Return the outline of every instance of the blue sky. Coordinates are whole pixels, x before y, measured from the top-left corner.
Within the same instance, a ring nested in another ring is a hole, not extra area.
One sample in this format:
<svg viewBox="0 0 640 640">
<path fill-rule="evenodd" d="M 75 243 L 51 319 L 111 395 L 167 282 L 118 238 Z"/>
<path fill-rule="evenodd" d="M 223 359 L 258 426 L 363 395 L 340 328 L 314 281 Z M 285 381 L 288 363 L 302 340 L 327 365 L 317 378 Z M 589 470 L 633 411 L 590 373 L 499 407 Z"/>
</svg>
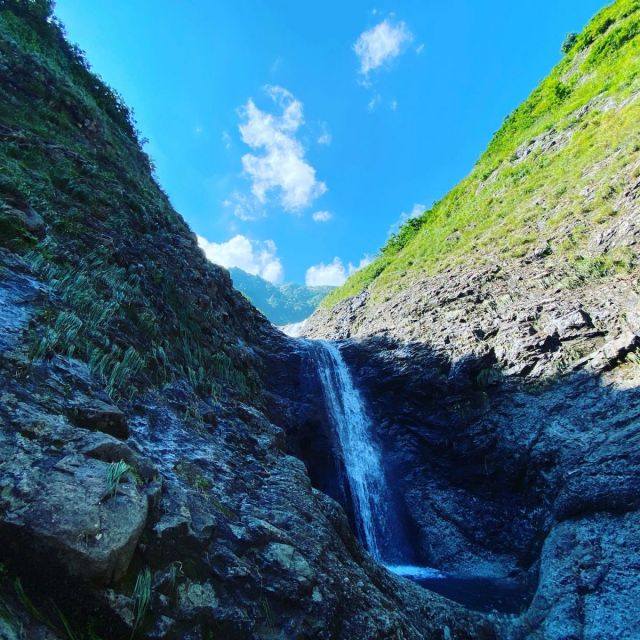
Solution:
<svg viewBox="0 0 640 640">
<path fill-rule="evenodd" d="M 157 176 L 176 207 L 199 236 L 208 257 L 227 266 L 239 266 L 272 281 L 338 285 L 348 273 L 376 254 L 398 222 L 430 205 L 467 174 L 506 115 L 522 101 L 560 58 L 560 47 L 567 31 L 578 31 L 603 4 L 600 0 L 541 0 L 517 3 L 512 0 L 376 1 L 200 0 L 58 0 L 56 12 L 66 26 L 70 38 L 86 51 L 94 69 L 132 106 L 157 168 Z"/>
</svg>

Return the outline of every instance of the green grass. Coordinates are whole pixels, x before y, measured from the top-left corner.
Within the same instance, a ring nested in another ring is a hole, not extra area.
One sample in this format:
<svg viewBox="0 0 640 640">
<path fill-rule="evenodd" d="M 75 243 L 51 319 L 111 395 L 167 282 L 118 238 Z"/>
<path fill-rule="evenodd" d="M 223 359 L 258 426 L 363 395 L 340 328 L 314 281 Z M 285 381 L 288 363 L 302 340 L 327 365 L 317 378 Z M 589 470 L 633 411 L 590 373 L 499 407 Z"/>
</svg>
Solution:
<svg viewBox="0 0 640 640">
<path fill-rule="evenodd" d="M 273 628 L 276 622 L 274 613 L 272 608 L 269 602 L 265 596 L 262 594 L 259 601 L 265 623 L 268 628 Z"/>
<path fill-rule="evenodd" d="M 107 474 L 106 478 L 107 482 L 107 488 L 108 494 L 113 498 L 116 494 L 120 483 L 127 474 L 133 472 L 133 468 L 122 460 L 118 462 L 110 463 L 107 469 Z"/>
<path fill-rule="evenodd" d="M 184 220 L 175 211 L 154 177 L 153 164 L 145 151 L 133 117 L 118 94 L 91 72 L 83 52 L 66 41 L 63 30 L 55 19 L 44 19 L 52 4 L 46 0 L 5 0 L 0 7 L 0 54 L 8 81 L 0 83 L 0 245 L 22 254 L 53 294 L 28 337 L 31 358 L 45 359 L 57 354 L 86 361 L 114 400 L 127 400 L 144 389 L 186 378 L 202 398 L 226 393 L 256 398 L 260 385 L 244 351 L 237 346 L 237 334 L 243 334 L 239 319 L 224 317 L 218 303 L 225 294 L 206 281 L 208 268 Z M 26 203 L 43 217 L 47 231 L 46 241 L 38 242 L 10 212 L 15 202 Z M 210 304 L 203 304 L 203 292 L 212 292 Z"/>
<path fill-rule="evenodd" d="M 640 0 L 619 0 L 596 15 L 583 32 L 576 37 L 564 58 L 526 101 L 507 118 L 468 177 L 420 217 L 408 222 L 389 240 L 372 263 L 349 278 L 346 283 L 323 300 L 322 307 L 330 307 L 368 287 L 375 301 L 387 297 L 421 276 L 437 274 L 448 268 L 472 268 L 482 264 L 519 259 L 537 245 L 550 244 L 550 259 L 576 267 L 585 253 L 589 228 L 611 222 L 620 213 L 614 205 L 623 188 L 638 176 L 640 155 L 640 99 L 623 104 L 626 98 L 640 91 Z M 556 147 L 544 152 L 535 147 L 524 159 L 518 160 L 515 153 L 545 134 L 558 138 Z M 607 97 L 616 100 L 617 108 L 603 109 Z M 591 102 L 593 107 L 579 118 L 579 110 Z M 591 185 L 597 185 L 597 192 L 590 196 Z M 606 257 L 602 259 L 621 262 L 618 257 Z"/>
<path fill-rule="evenodd" d="M 53 599 L 47 599 L 42 608 L 36 605 L 24 589 L 20 578 L 14 578 L 13 583 L 14 591 L 20 604 L 31 619 L 54 633 L 56 637 L 66 638 L 66 640 L 101 640 L 93 629 L 94 621 L 88 621 L 87 625 L 81 629 L 74 628 L 69 619 Z M 0 598 L 0 619 L 5 620 L 13 629 L 18 630 L 21 626 L 13 609 Z M 55 623 L 44 611 L 44 607 L 59 621 Z"/>
<path fill-rule="evenodd" d="M 145 568 L 138 575 L 134 588 L 132 596 L 134 604 L 133 612 L 134 616 L 134 621 L 131 636 L 132 639 L 142 627 L 151 600 L 152 586 L 152 576 L 149 569 Z"/>
<path fill-rule="evenodd" d="M 19 638 L 18 634 L 20 627 L 19 623 L 12 608 L 0 597 L 0 621 L 4 622 L 15 636 Z"/>
<path fill-rule="evenodd" d="M 14 590 L 19 601 L 24 608 L 35 621 L 51 629 L 55 629 L 53 624 L 45 614 L 41 612 L 39 608 L 35 605 L 24 589 L 20 578 L 15 578 L 14 583 Z"/>
</svg>

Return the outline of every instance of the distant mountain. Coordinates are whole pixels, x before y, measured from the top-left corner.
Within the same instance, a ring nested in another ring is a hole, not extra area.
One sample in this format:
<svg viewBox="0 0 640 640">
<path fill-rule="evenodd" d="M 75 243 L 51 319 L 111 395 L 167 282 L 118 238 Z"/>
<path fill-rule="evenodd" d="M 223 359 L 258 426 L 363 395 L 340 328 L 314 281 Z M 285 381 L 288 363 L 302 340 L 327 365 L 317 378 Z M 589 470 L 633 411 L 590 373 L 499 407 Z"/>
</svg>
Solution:
<svg viewBox="0 0 640 640">
<path fill-rule="evenodd" d="M 312 287 L 290 283 L 282 285 L 273 285 L 262 278 L 248 273 L 238 268 L 229 269 L 235 288 L 246 296 L 273 324 L 280 325 L 298 323 L 311 315 L 324 297 L 335 288 L 330 286 Z"/>
</svg>

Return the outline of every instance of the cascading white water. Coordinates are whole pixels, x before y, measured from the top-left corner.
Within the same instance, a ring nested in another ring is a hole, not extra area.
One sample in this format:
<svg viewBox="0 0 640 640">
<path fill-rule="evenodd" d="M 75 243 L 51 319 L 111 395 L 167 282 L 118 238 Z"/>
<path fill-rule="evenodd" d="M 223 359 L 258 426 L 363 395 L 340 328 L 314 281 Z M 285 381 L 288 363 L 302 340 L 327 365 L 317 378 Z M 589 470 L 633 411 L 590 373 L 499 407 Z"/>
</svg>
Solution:
<svg viewBox="0 0 640 640">
<path fill-rule="evenodd" d="M 326 340 L 311 343 L 328 414 L 338 438 L 351 495 L 357 534 L 374 558 L 396 574 L 416 580 L 441 578 L 445 575 L 432 568 L 410 564 L 412 558 L 408 537 L 403 527 L 385 476 L 381 452 L 372 436 L 372 426 L 361 396 L 355 386 L 347 366 L 337 345 Z"/>
<path fill-rule="evenodd" d="M 380 452 L 371 436 L 371 426 L 360 395 L 354 385 L 348 369 L 337 346 L 328 341 L 318 341 L 316 351 L 317 367 L 328 412 L 336 431 L 344 460 L 344 464 L 353 502 L 357 533 L 375 560 L 384 561 L 389 543 L 388 529 L 393 515 L 389 504 L 390 496 L 387 486 Z"/>
</svg>

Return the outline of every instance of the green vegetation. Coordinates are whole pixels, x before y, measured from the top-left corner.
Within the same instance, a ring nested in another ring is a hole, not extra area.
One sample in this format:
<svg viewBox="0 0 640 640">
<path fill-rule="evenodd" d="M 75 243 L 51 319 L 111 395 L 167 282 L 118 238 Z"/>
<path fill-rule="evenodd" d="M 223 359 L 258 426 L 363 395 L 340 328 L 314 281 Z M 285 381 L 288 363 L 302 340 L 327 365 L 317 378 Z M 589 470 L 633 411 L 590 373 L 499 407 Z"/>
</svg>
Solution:
<svg viewBox="0 0 640 640">
<path fill-rule="evenodd" d="M 18 637 L 19 624 L 17 620 L 14 612 L 10 606 L 0 597 L 0 634 L 3 630 L 3 625 L 6 633 L 11 632 L 17 637 Z"/>
<path fill-rule="evenodd" d="M 36 243 L 36 239 L 26 226 L 23 219 L 17 214 L 16 210 L 5 206 L 0 206 L 0 237 L 4 245 L 9 248 L 16 250 L 28 248 Z"/>
<path fill-rule="evenodd" d="M 16 595 L 19 601 L 24 608 L 30 615 L 32 619 L 49 628 L 55 630 L 55 628 L 47 616 L 45 615 L 39 610 L 25 591 L 20 578 L 15 578 L 14 583 L 14 587 Z"/>
<path fill-rule="evenodd" d="M 264 595 L 261 595 L 259 602 L 261 607 L 265 622 L 268 628 L 273 628 L 275 625 L 275 618 L 272 607 L 267 599 Z"/>
<path fill-rule="evenodd" d="M 177 582 L 178 578 L 184 577 L 184 574 L 182 564 L 180 561 L 175 561 L 170 565 L 169 572 L 169 580 L 172 590 L 175 589 Z"/>
<path fill-rule="evenodd" d="M 636 366 L 640 366 L 640 352 L 638 351 L 630 351 L 632 352 L 628 353 L 626 358 L 628 362 Z"/>
<path fill-rule="evenodd" d="M 110 464 L 107 469 L 107 482 L 108 492 L 111 497 L 115 496 L 119 485 L 121 481 L 127 473 L 133 472 L 133 468 L 122 460 Z"/>
<path fill-rule="evenodd" d="M 196 477 L 194 484 L 194 488 L 203 493 L 209 492 L 213 486 L 213 483 L 207 478 L 203 476 Z"/>
<path fill-rule="evenodd" d="M 62 637 L 68 640 L 101 640 L 94 630 L 94 621 L 89 620 L 86 627 L 80 630 L 74 628 L 68 617 L 58 606 L 54 600 L 48 599 L 42 606 L 37 606 L 25 590 L 20 578 L 14 578 L 13 585 L 15 595 L 22 608 L 28 613 L 31 619 L 54 633 L 56 637 Z M 0 598 L 0 622 L 4 621 L 12 631 L 17 632 L 22 627 L 14 610 Z M 52 622 L 57 617 L 58 623 Z M 0 634 L 3 627 L 0 623 Z"/>
<path fill-rule="evenodd" d="M 134 622 L 131 635 L 132 639 L 142 626 L 151 600 L 152 582 L 152 577 L 151 572 L 148 568 L 144 568 L 138 575 L 134 588 L 132 597 L 134 604 L 133 615 L 134 613 Z"/>
<path fill-rule="evenodd" d="M 33 359 L 48 359 L 57 354 L 83 359 L 115 400 L 126 400 L 148 387 L 186 378 L 202 398 L 224 394 L 255 396 L 259 386 L 249 354 L 238 344 L 237 336 L 243 334 L 242 318 L 224 318 L 222 286 L 210 283 L 222 277 L 205 260 L 185 222 L 175 211 L 154 178 L 153 167 L 132 115 L 118 94 L 92 73 L 83 51 L 66 41 L 63 28 L 51 14 L 51 0 L 4 0 L 0 6 L 0 187 L 0 246 L 20 253 L 52 293 L 30 336 L 30 354 Z M 46 239 L 37 238 L 27 225 L 40 222 Z M 209 300 L 203 300 L 202 291 L 214 291 Z"/>
<path fill-rule="evenodd" d="M 568 33 L 562 45 L 561 50 L 564 54 L 569 53 L 576 43 L 578 38 L 578 33 Z"/>
<path fill-rule="evenodd" d="M 566 56 L 525 102 L 507 118 L 468 177 L 420 217 L 409 221 L 391 238 L 372 264 L 355 273 L 343 286 L 326 297 L 321 306 L 328 307 L 369 287 L 374 301 L 388 296 L 421 276 L 436 274 L 448 268 L 467 268 L 520 258 L 536 247 L 546 246 L 545 258 L 566 275 L 567 279 L 600 276 L 636 268 L 636 264 L 623 251 L 601 255 L 588 248 L 590 233 L 611 224 L 626 211 L 623 199 L 625 185 L 636 183 L 640 173 L 640 98 L 640 0 L 619 0 L 597 14 L 583 32 L 565 41 Z"/>
</svg>

